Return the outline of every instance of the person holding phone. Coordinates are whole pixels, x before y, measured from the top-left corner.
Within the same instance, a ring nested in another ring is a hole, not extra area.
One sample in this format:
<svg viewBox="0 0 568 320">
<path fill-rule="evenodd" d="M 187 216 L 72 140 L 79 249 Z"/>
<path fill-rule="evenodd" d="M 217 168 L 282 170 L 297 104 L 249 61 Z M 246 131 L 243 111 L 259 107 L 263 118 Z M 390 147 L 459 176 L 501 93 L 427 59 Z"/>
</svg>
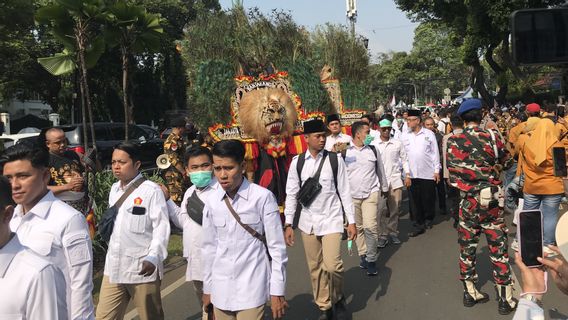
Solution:
<svg viewBox="0 0 568 320">
<path fill-rule="evenodd" d="M 512 297 L 512 283 L 511 268 L 509 262 L 506 225 L 503 216 L 503 212 L 495 196 L 502 182 L 498 180 L 500 173 L 500 169 L 509 169 L 512 159 L 503 141 L 497 133 L 480 128 L 482 103 L 480 99 L 468 99 L 461 104 L 457 112 L 466 125 L 462 133 L 452 135 L 448 140 L 447 165 L 450 176 L 450 182 L 460 190 L 462 200 L 460 206 L 458 234 L 459 232 L 460 255 L 459 259 L 460 275 L 464 287 L 463 304 L 467 307 L 472 307 L 478 303 L 483 303 L 489 301 L 489 295 L 480 291 L 475 287 L 478 276 L 476 272 L 476 253 L 479 240 L 482 233 L 486 235 L 491 263 L 493 268 L 493 278 L 498 294 L 498 312 L 503 315 L 511 313 L 516 308 L 516 302 Z"/>
<path fill-rule="evenodd" d="M 521 271 L 522 287 L 522 291 L 517 310 L 515 313 L 513 320 L 521 320 L 544 319 L 544 311 L 542 307 L 543 292 L 546 287 L 546 279 L 544 273 L 548 271 L 559 290 L 568 296 L 568 263 L 556 246 L 550 246 L 550 251 L 554 252 L 555 256 L 551 258 L 546 257 L 542 258 L 537 258 L 540 263 L 542 263 L 543 267 L 533 268 L 527 267 L 523 262 L 520 253 L 515 253 L 515 262 Z"/>
<path fill-rule="evenodd" d="M 537 122 L 534 130 L 520 149 L 520 156 L 522 159 L 522 171 L 525 177 L 523 189 L 524 197 L 524 203 L 523 210 L 541 210 L 544 222 L 543 226 L 544 234 L 543 242 L 545 252 L 552 254 L 547 247 L 549 245 L 555 245 L 555 231 L 560 202 L 564 192 L 564 188 L 562 178 L 555 176 L 553 156 L 553 147 L 563 147 L 559 140 L 559 133 L 555 124 L 551 119 L 543 118 Z"/>
</svg>

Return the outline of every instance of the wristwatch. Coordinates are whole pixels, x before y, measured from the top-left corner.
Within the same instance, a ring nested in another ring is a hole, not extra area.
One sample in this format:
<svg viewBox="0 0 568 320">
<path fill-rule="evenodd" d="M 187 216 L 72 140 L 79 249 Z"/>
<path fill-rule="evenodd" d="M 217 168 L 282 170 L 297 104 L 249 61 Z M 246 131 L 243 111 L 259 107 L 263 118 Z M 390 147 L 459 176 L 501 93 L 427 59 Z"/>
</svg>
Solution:
<svg viewBox="0 0 568 320">
<path fill-rule="evenodd" d="M 523 295 L 522 298 L 524 298 L 535 303 L 540 307 L 542 308 L 543 306 L 542 301 L 532 294 L 528 293 Z"/>
</svg>

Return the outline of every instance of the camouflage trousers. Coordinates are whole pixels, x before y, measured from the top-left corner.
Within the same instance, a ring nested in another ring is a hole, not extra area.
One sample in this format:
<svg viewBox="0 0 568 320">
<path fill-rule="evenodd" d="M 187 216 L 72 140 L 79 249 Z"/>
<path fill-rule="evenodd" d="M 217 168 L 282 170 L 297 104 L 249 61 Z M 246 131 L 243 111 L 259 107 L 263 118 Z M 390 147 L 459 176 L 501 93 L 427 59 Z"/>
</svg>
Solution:
<svg viewBox="0 0 568 320">
<path fill-rule="evenodd" d="M 509 261 L 507 235 L 507 230 L 503 216 L 503 212 L 498 206 L 498 200 L 491 201 L 487 207 L 481 207 L 478 201 L 479 197 L 479 193 L 474 194 L 461 192 L 461 199 L 459 214 L 458 242 L 460 246 L 459 267 L 460 265 L 460 280 L 467 280 L 476 281 L 478 276 L 476 272 L 476 252 L 480 236 L 483 232 L 486 237 L 489 249 L 489 256 L 492 266 L 493 271 L 492 273 L 495 284 L 502 285 L 509 285 L 511 282 L 511 269 Z"/>
<path fill-rule="evenodd" d="M 169 168 L 166 172 L 164 176 L 167 188 L 170 195 L 170 199 L 178 205 L 180 205 L 183 199 L 184 194 L 185 190 L 185 184 L 184 177 L 178 170 L 174 168 Z"/>
</svg>

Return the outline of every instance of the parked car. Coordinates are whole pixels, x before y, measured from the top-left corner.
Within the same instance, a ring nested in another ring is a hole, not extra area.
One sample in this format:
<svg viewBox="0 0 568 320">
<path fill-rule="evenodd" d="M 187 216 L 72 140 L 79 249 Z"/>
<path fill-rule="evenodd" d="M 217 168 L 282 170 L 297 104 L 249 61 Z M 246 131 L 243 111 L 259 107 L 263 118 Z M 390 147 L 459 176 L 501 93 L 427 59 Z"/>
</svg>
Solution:
<svg viewBox="0 0 568 320">
<path fill-rule="evenodd" d="M 158 130 L 151 126 L 143 124 L 138 124 L 138 126 L 144 130 L 148 135 L 148 137 L 152 139 L 156 138 L 161 139 L 160 134 Z M 164 140 L 163 138 L 162 140 Z"/>
<path fill-rule="evenodd" d="M 39 132 L 34 132 L 36 133 L 23 133 L 8 135 L 1 135 L 0 138 L 0 143 L 2 143 L 4 148 L 5 149 L 13 145 L 20 143 L 35 143 L 39 134 Z"/>
<path fill-rule="evenodd" d="M 104 168 L 110 167 L 113 149 L 118 144 L 124 141 L 124 123 L 96 122 L 94 125 L 95 136 L 98 153 L 98 158 Z M 129 142 L 139 145 L 141 149 L 141 156 L 142 168 L 146 169 L 156 167 L 155 161 L 157 157 L 163 153 L 163 140 L 153 136 L 137 125 L 129 125 Z M 82 124 L 69 125 L 59 126 L 64 131 L 69 143 L 69 149 L 84 155 L 83 128 Z M 89 144 L 92 144 L 90 129 L 87 132 Z"/>
</svg>

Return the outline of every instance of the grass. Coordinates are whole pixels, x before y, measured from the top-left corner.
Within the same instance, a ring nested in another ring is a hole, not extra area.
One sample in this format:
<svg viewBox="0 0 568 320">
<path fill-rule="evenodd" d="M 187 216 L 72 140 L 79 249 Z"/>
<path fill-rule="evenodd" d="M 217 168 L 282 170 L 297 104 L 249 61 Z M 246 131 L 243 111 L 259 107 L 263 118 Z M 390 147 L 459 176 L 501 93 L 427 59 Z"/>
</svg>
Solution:
<svg viewBox="0 0 568 320">
<path fill-rule="evenodd" d="M 166 265 L 173 260 L 177 260 L 183 256 L 183 240 L 181 235 L 172 234 L 169 241 L 168 246 L 168 256 L 164 263 Z M 93 279 L 93 286 L 94 284 L 93 293 L 93 298 L 95 306 L 98 304 L 98 300 L 103 276 L 103 268 L 99 268 L 101 269 L 94 272 Z"/>
</svg>

